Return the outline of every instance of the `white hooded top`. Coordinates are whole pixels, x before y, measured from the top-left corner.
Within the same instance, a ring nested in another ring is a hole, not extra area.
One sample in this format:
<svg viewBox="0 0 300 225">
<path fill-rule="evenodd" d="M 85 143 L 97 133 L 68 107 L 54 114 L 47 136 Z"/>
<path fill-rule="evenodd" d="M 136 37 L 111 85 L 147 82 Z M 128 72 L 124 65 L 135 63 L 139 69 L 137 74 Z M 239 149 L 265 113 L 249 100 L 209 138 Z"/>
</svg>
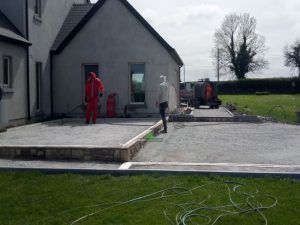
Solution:
<svg viewBox="0 0 300 225">
<path fill-rule="evenodd" d="M 168 102 L 168 83 L 166 81 L 166 76 L 162 76 L 164 75 L 160 76 L 161 79 L 163 79 L 162 83 L 160 83 L 159 94 L 158 99 L 159 103 Z"/>
</svg>

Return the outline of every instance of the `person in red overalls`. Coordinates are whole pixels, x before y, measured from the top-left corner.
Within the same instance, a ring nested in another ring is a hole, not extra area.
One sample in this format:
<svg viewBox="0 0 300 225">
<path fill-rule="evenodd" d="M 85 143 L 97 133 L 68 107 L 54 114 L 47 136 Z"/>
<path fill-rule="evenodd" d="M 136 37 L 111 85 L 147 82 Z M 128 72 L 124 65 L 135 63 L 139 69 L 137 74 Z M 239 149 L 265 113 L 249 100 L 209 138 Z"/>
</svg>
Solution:
<svg viewBox="0 0 300 225">
<path fill-rule="evenodd" d="M 208 82 L 207 82 L 205 90 L 205 99 L 207 104 L 208 102 L 213 96 L 213 90 L 211 84 Z"/>
<path fill-rule="evenodd" d="M 96 75 L 93 71 L 89 74 L 89 78 L 86 83 L 85 88 L 85 93 L 87 105 L 86 116 L 86 124 L 89 124 L 90 120 L 91 114 L 93 114 L 92 120 L 95 125 L 97 116 L 98 110 L 99 95 L 101 97 L 102 97 L 104 90 L 104 86 L 102 82 Z"/>
</svg>

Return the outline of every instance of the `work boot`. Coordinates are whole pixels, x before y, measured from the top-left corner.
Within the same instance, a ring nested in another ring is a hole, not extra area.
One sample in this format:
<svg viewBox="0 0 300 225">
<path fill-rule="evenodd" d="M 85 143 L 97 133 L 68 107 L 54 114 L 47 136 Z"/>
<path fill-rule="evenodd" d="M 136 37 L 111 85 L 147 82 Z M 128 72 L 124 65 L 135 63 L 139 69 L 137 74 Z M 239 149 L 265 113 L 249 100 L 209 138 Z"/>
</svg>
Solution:
<svg viewBox="0 0 300 225">
<path fill-rule="evenodd" d="M 89 121 L 86 121 L 85 124 L 89 124 Z"/>
</svg>

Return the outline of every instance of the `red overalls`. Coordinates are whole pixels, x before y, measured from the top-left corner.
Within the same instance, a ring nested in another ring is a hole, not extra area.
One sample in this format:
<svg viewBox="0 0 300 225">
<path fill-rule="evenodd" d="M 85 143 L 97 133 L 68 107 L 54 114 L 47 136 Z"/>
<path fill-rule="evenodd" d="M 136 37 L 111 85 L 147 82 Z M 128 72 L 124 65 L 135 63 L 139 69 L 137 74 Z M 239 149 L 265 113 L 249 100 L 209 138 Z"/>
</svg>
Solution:
<svg viewBox="0 0 300 225">
<path fill-rule="evenodd" d="M 213 89 L 210 83 L 207 83 L 205 91 L 205 99 L 207 103 L 213 96 Z"/>
<path fill-rule="evenodd" d="M 98 111 L 99 93 L 103 93 L 104 91 L 104 86 L 102 82 L 99 78 L 97 78 L 95 73 L 91 72 L 89 75 L 89 78 L 85 86 L 85 94 L 87 102 L 86 119 L 86 123 L 89 123 L 90 121 L 91 114 L 93 114 L 92 120 L 94 124 L 96 121 Z"/>
</svg>

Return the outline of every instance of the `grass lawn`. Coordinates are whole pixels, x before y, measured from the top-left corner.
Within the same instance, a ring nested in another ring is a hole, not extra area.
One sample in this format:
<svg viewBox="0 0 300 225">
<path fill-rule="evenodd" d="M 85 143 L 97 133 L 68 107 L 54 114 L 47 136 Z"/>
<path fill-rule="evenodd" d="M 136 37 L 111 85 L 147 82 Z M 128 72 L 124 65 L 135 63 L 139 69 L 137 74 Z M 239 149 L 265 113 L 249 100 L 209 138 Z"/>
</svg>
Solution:
<svg viewBox="0 0 300 225">
<path fill-rule="evenodd" d="M 0 225 L 62 225 L 66 224 L 97 225 L 101 224 L 110 225 L 157 225 L 180 224 L 255 225 L 265 224 L 274 225 L 300 225 L 300 181 L 287 180 L 268 178 L 237 178 L 206 176 L 133 176 L 129 177 L 66 175 L 48 175 L 37 173 L 4 173 L 0 174 Z"/>
<path fill-rule="evenodd" d="M 245 113 L 251 115 L 270 116 L 279 121 L 294 123 L 300 122 L 296 116 L 295 111 L 300 111 L 300 94 L 296 95 L 222 95 L 218 97 L 222 100 L 224 105 L 227 103 L 232 104 L 236 104 L 239 112 Z"/>
</svg>

